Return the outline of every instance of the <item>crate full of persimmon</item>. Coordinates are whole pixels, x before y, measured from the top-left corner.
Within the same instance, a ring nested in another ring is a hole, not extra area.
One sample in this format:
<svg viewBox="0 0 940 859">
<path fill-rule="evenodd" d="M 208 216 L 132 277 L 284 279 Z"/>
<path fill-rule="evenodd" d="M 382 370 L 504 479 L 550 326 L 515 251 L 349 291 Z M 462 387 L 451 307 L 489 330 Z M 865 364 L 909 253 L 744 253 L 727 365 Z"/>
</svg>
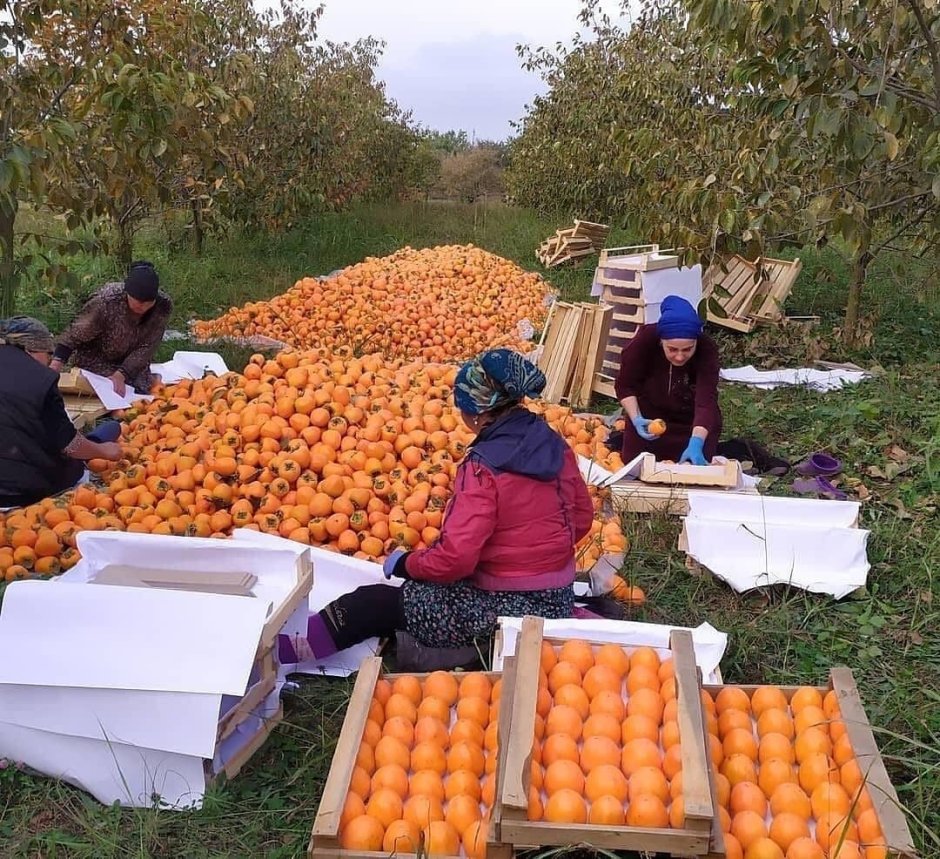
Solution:
<svg viewBox="0 0 940 859">
<path fill-rule="evenodd" d="M 500 796 L 495 812 L 501 841 L 519 847 L 551 847 L 582 843 L 610 850 L 635 850 L 685 856 L 708 856 L 720 850 L 720 829 L 703 718 L 702 695 L 690 632 L 676 630 L 671 633 L 670 650 L 664 654 L 653 648 L 543 637 L 541 619 L 525 618 L 515 652 L 517 679 L 513 687 L 511 723 Z"/>
<path fill-rule="evenodd" d="M 880 754 L 850 669 L 832 668 L 827 686 L 706 686 L 705 719 L 710 741 L 726 856 L 753 859 L 913 859 L 915 852 L 905 815 Z"/>
<path fill-rule="evenodd" d="M 381 658 L 371 656 L 360 667 L 314 823 L 308 854 L 319 859 L 379 859 L 416 854 L 441 859 L 511 859 L 512 847 L 498 843 L 493 812 L 499 793 L 500 763 L 509 729 L 511 691 L 515 660 L 507 659 L 503 673 L 437 671 L 429 674 L 383 676 Z"/>
</svg>

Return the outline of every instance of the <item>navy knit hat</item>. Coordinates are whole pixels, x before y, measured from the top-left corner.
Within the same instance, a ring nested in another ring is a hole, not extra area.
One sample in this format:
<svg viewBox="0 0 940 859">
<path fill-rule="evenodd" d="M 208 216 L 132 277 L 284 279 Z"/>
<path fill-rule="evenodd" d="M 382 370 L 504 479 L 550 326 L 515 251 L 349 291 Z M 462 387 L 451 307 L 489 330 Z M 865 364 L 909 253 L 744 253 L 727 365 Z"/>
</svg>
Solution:
<svg viewBox="0 0 940 859">
<path fill-rule="evenodd" d="M 696 310 L 690 302 L 678 296 L 671 295 L 664 298 L 661 304 L 661 314 L 658 323 L 658 330 L 660 338 L 664 340 L 675 339 L 696 339 L 702 334 L 703 324 Z"/>
<path fill-rule="evenodd" d="M 159 278 L 152 263 L 148 261 L 139 261 L 131 264 L 130 268 L 124 282 L 125 293 L 138 301 L 151 302 L 157 299 L 159 287 Z"/>
</svg>

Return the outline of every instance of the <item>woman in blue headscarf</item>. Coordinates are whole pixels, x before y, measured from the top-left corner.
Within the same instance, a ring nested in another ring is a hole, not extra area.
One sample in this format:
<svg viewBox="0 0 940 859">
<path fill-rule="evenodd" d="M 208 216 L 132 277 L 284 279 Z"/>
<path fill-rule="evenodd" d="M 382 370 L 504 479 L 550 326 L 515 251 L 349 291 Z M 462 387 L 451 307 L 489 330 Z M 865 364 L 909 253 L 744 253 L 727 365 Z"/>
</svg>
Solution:
<svg viewBox="0 0 940 859">
<path fill-rule="evenodd" d="M 373 636 L 398 638 L 398 666 L 404 670 L 429 670 L 460 665 L 474 658 L 476 639 L 492 634 L 499 616 L 537 615 L 548 618 L 570 617 L 574 608 L 575 546 L 591 529 L 593 504 L 571 449 L 542 418 L 523 406 L 524 399 L 537 397 L 545 387 L 545 374 L 521 355 L 506 349 L 492 349 L 462 365 L 454 384 L 454 399 L 465 423 L 477 433 L 458 469 L 439 538 L 433 545 L 417 551 L 396 550 L 384 563 L 385 577 L 405 580 L 401 588 L 380 584 L 364 586 L 336 600 L 309 620 L 306 638 L 292 640 L 282 635 L 279 646 L 281 663 L 297 662 L 297 656 L 323 658 Z"/>
<path fill-rule="evenodd" d="M 615 385 L 616 394 L 629 418 L 624 434 L 622 455 L 625 462 L 644 452 L 654 453 L 659 461 L 667 460 L 707 465 L 715 454 L 722 426 L 722 418 L 718 402 L 719 354 L 715 342 L 703 332 L 703 324 L 694 307 L 682 297 L 668 296 L 662 301 L 660 318 L 658 323 L 643 325 L 622 352 L 620 369 Z M 650 425 L 655 418 L 664 421 L 667 429 L 660 436 L 650 432 Z"/>
</svg>

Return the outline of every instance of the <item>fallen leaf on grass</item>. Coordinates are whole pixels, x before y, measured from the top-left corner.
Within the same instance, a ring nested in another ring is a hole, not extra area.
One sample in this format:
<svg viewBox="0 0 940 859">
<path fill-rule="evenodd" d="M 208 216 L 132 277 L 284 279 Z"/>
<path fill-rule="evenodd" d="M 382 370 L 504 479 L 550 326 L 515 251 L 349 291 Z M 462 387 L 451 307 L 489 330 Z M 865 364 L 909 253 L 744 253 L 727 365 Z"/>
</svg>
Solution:
<svg viewBox="0 0 940 859">
<path fill-rule="evenodd" d="M 891 445 L 887 451 L 887 456 L 896 462 L 903 463 L 910 459 L 910 454 L 898 445 Z"/>
</svg>

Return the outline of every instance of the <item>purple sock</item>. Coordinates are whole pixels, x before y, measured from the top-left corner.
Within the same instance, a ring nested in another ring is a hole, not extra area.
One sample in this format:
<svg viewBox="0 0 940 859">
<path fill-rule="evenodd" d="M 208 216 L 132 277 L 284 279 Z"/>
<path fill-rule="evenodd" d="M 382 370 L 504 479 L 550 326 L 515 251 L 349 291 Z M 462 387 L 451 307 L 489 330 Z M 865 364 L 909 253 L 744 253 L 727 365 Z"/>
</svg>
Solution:
<svg viewBox="0 0 940 859">
<path fill-rule="evenodd" d="M 338 649 L 321 614 L 317 613 L 308 618 L 307 640 L 310 647 L 317 659 L 322 659 L 337 653 Z M 298 662 L 297 654 L 289 636 L 285 635 L 278 635 L 278 656 L 280 664 L 294 664 Z"/>
</svg>

